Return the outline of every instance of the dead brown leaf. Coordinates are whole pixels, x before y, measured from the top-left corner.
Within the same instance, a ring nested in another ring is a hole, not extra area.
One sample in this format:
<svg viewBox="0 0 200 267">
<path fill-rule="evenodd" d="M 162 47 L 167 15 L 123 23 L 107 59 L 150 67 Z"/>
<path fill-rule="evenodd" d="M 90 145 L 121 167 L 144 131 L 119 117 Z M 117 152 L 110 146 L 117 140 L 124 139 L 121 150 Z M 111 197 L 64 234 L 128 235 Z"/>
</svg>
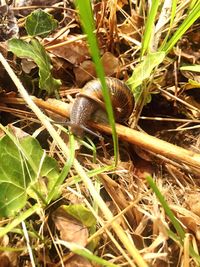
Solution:
<svg viewBox="0 0 200 267">
<path fill-rule="evenodd" d="M 52 219 L 57 229 L 60 233 L 60 237 L 62 240 L 75 243 L 84 247 L 86 246 L 88 237 L 89 236 L 88 231 L 88 229 L 79 221 L 72 217 L 68 215 L 64 209 L 60 207 L 52 213 Z"/>
<path fill-rule="evenodd" d="M 141 40 L 141 38 L 138 29 L 140 29 L 142 27 L 143 23 L 143 21 L 141 17 L 135 12 L 133 12 L 133 16 L 132 17 L 128 17 L 122 24 L 118 26 L 118 29 L 120 33 L 126 35 L 139 41 Z"/>
<path fill-rule="evenodd" d="M 78 67 L 73 68 L 75 76 L 77 85 L 79 86 L 83 86 L 86 82 L 90 80 L 94 77 L 96 77 L 95 65 L 94 64 L 91 60 L 85 60 L 85 61 L 81 63 Z"/>
<path fill-rule="evenodd" d="M 13 267 L 12 263 L 10 261 L 8 256 L 4 254 L 0 255 L 0 257 L 1 267 Z"/>
<path fill-rule="evenodd" d="M 35 61 L 29 59 L 23 58 L 21 61 L 22 70 L 26 73 L 28 74 L 30 73 L 32 69 L 36 68 L 37 65 L 33 62 Z"/>
<path fill-rule="evenodd" d="M 65 59 L 66 60 L 75 65 L 78 65 L 89 58 L 90 58 L 87 42 L 83 40 L 79 40 L 70 42 L 70 39 L 74 40 L 74 37 L 70 37 L 72 38 L 67 38 L 69 39 L 69 43 L 63 45 L 61 44 L 67 40 L 63 39 L 56 39 L 55 41 L 51 42 L 51 45 L 60 44 L 60 46 L 53 47 L 49 49 L 48 50 L 52 52 L 55 55 Z M 78 40 L 78 35 L 77 38 Z"/>
<path fill-rule="evenodd" d="M 80 86 L 84 85 L 85 83 L 95 77 L 96 77 L 96 72 L 94 62 L 93 64 L 92 60 L 86 60 L 79 65 L 79 66 L 74 68 L 74 71 L 76 79 L 77 84 Z M 105 52 L 101 58 L 101 61 L 103 65 L 105 74 L 107 76 L 111 76 L 118 71 L 119 67 L 119 62 L 117 58 L 111 53 L 109 52 Z"/>
<path fill-rule="evenodd" d="M 117 72 L 117 71 L 119 68 L 119 62 L 118 58 L 115 57 L 112 53 L 108 52 L 104 53 L 101 59 L 104 69 L 106 76 L 110 76 Z"/>
</svg>

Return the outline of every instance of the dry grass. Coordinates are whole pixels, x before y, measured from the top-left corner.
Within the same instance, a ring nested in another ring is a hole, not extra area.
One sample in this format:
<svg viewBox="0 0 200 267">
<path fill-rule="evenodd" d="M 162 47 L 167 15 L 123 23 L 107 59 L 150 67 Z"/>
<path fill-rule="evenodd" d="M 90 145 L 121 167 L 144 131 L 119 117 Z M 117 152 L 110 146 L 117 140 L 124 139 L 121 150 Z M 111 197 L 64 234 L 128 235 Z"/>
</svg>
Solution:
<svg viewBox="0 0 200 267">
<path fill-rule="evenodd" d="M 134 115 L 138 115 L 136 129 L 140 131 L 154 136 L 159 139 L 148 139 L 151 144 L 147 145 L 145 139 L 139 148 L 137 141 L 141 134 L 130 130 L 130 138 L 119 133 L 119 159 L 117 166 L 113 168 L 114 156 L 112 138 L 103 132 L 104 141 L 92 137 L 91 141 L 85 140 L 86 144 L 80 147 L 80 139 L 75 144 L 76 150 L 74 163 L 61 187 L 61 196 L 44 207 L 39 199 L 40 208 L 30 217 L 23 226 L 23 235 L 20 234 L 21 228 L 14 227 L 13 231 L 1 238 L 1 246 L 16 248 L 16 251 L 4 251 L 0 256 L 3 266 L 25 266 L 101 266 L 96 263 L 76 257 L 57 241 L 71 231 L 81 231 L 77 238 L 75 234 L 71 241 L 88 247 L 96 255 L 118 266 L 174 266 L 199 266 L 199 244 L 200 236 L 199 227 L 200 211 L 199 198 L 200 194 L 199 171 L 199 99 L 196 87 L 188 83 L 188 72 L 181 72 L 179 66 L 192 63 L 199 64 L 200 60 L 199 47 L 199 20 L 197 20 L 170 52 L 159 66 L 155 68 L 148 80 L 143 81 L 143 85 L 151 94 L 152 100 L 149 104 L 135 105 Z M 96 25 L 96 32 L 102 57 L 107 51 L 112 54 L 108 69 L 114 70 L 110 75 L 126 80 L 130 77 L 140 58 L 148 6 L 144 1 L 102 1 L 94 4 L 94 13 Z M 86 82 L 85 77 L 93 78 L 94 72 L 93 67 L 85 68 L 84 62 L 89 58 L 85 51 L 85 35 L 81 34 L 77 13 L 67 1 L 66 9 L 52 9 L 53 15 L 56 10 L 60 23 L 59 27 L 50 40 L 42 39 L 54 62 L 54 72 L 63 81 L 62 100 L 69 103 L 77 90 L 78 85 Z M 63 116 L 69 106 L 55 106 L 55 102 L 46 104 L 40 99 L 32 98 L 27 94 L 21 83 L 17 84 L 21 96 L 30 109 L 27 109 L 23 102 L 19 103 L 16 91 L 9 97 L 10 88 L 0 76 L 2 91 L 1 100 L 2 104 L 1 111 L 10 114 L 8 121 L 4 119 L 6 124 L 19 122 L 19 127 L 35 137 L 44 132 L 38 125 L 39 120 L 48 131 L 44 137 L 40 137 L 41 145 L 44 141 L 48 153 L 58 161 L 62 170 L 70 154 L 68 135 L 55 130 L 46 116 L 34 104 Z M 172 25 L 169 24 L 171 16 L 167 9 L 159 10 L 155 22 L 155 31 L 151 38 L 149 49 L 157 51 L 168 32 L 172 33 L 176 31 L 187 14 L 191 1 L 177 1 L 177 8 Z M 54 214 L 55 210 L 63 204 L 84 204 L 96 219 L 96 223 L 88 228 L 81 224 L 78 229 L 73 225 L 69 227 L 68 218 L 61 214 Z M 158 199 L 146 179 L 147 174 L 152 176 L 156 185 L 185 232 L 185 236 L 182 240 L 178 235 L 171 219 L 166 212 L 166 208 Z M 159 138 L 178 146 L 172 146 L 171 154 L 167 154 L 167 149 Z M 102 132 L 109 131 L 100 126 L 91 124 Z M 194 81 L 199 79 L 198 73 L 192 73 Z M 183 152 L 181 159 L 177 157 L 179 149 Z M 12 58 L 11 65 L 20 68 Z M 1 222 L 2 226 L 9 223 L 2 218 Z M 7 69 L 9 75 L 13 76 L 12 70 Z M 24 108 L 23 112 L 18 108 L 20 104 Z M 119 132 L 125 129 L 119 125 Z M 117 69 L 115 65 L 116 57 L 118 61 Z M 135 136 L 132 142 L 131 133 Z M 16 77 L 12 76 L 16 85 Z M 170 1 L 165 1 L 166 7 Z M 85 232 L 85 228 L 90 230 Z M 74 46 L 77 50 L 73 51 Z"/>
</svg>

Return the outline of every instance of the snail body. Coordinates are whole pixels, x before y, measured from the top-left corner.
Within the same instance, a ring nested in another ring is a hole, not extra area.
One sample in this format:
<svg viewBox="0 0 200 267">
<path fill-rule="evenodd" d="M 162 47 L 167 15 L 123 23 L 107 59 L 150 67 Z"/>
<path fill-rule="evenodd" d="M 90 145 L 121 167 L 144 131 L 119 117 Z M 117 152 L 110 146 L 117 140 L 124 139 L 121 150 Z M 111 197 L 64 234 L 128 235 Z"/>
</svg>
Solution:
<svg viewBox="0 0 200 267">
<path fill-rule="evenodd" d="M 77 96 L 72 107 L 70 115 L 70 119 L 71 129 L 74 134 L 78 136 L 83 136 L 87 123 L 99 109 L 105 110 L 104 97 L 103 99 L 102 88 L 101 83 L 99 79 L 96 79 L 89 82 L 85 85 L 81 91 Z M 134 104 L 133 96 L 128 86 L 124 82 L 115 78 L 107 77 L 105 79 L 107 87 L 110 93 L 110 96 L 115 118 L 116 121 L 119 122 L 126 121 L 132 112 Z"/>
</svg>

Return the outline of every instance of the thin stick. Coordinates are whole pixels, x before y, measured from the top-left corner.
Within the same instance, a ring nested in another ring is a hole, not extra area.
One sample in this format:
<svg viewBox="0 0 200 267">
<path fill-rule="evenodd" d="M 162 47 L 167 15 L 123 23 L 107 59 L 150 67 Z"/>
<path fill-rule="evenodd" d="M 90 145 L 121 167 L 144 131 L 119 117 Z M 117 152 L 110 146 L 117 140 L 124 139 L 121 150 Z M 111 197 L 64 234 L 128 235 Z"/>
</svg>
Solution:
<svg viewBox="0 0 200 267">
<path fill-rule="evenodd" d="M 179 162 L 184 163 L 196 170 L 200 168 L 200 154 L 191 151 L 178 146 L 172 144 L 168 142 L 152 136 L 129 128 L 119 124 L 117 124 L 116 127 L 117 133 L 120 138 L 131 143 L 139 146 L 142 148 L 161 155 Z M 89 125 L 95 129 L 101 131 L 111 134 L 111 129 L 109 125 L 100 124 L 100 123 L 89 122 Z M 61 104 L 59 109 L 56 108 L 55 112 L 57 112 L 63 116 L 69 117 L 69 108 L 65 108 L 63 111 Z M 37 104 L 42 106 L 44 108 L 46 107 L 47 109 L 51 107 L 51 105 L 48 101 L 45 105 L 45 101 L 34 98 L 34 100 Z M 50 109 L 53 110 L 53 108 Z"/>
<path fill-rule="evenodd" d="M 172 144 L 147 134 L 129 128 L 119 124 L 117 124 L 116 127 L 117 133 L 119 138 L 129 142 L 130 143 L 140 146 L 142 148 L 161 155 L 167 158 L 186 164 L 196 171 L 198 169 L 200 169 L 200 154 L 191 151 Z M 60 115 L 65 117 L 69 117 L 70 112 L 70 108 L 68 104 L 63 106 L 58 103 L 55 108 L 55 102 L 50 100 L 44 101 L 35 97 L 32 97 L 32 100 L 39 106 L 45 109 L 50 110 Z M 111 134 L 111 129 L 109 125 L 100 124 L 100 123 L 89 122 L 89 125 L 93 128 L 97 130 Z"/>
<path fill-rule="evenodd" d="M 200 154 L 194 152 L 183 148 L 172 144 L 165 141 L 152 136 L 145 133 L 139 132 L 119 124 L 117 124 L 116 127 L 119 138 L 120 138 L 129 142 L 130 143 L 137 145 L 144 149 L 148 150 L 152 152 L 157 153 L 166 157 L 174 160 L 179 161 L 188 165 L 192 168 L 200 170 Z M 96 129 L 107 133 L 111 133 L 111 129 L 108 125 L 96 124 L 92 122 L 88 123 Z"/>
</svg>

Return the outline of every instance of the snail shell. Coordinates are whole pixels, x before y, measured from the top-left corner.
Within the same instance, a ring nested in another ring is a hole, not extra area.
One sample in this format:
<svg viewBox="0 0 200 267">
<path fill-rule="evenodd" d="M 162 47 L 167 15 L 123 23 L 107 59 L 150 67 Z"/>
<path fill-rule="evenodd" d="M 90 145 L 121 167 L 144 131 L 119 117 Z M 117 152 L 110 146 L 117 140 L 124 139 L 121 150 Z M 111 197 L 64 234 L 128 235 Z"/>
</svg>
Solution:
<svg viewBox="0 0 200 267">
<path fill-rule="evenodd" d="M 95 79 L 87 83 L 76 97 L 70 115 L 70 121 L 71 129 L 74 134 L 78 136 L 83 136 L 84 132 L 84 128 L 86 128 L 87 122 L 91 119 L 95 112 L 99 109 L 105 110 L 104 99 L 102 93 L 102 88 L 101 83 L 99 79 Z M 133 96 L 128 86 L 124 82 L 112 77 L 106 77 L 105 79 L 107 87 L 110 93 L 110 96 L 115 118 L 116 121 L 119 122 L 126 121 L 131 114 L 134 106 L 134 101 Z"/>
</svg>

